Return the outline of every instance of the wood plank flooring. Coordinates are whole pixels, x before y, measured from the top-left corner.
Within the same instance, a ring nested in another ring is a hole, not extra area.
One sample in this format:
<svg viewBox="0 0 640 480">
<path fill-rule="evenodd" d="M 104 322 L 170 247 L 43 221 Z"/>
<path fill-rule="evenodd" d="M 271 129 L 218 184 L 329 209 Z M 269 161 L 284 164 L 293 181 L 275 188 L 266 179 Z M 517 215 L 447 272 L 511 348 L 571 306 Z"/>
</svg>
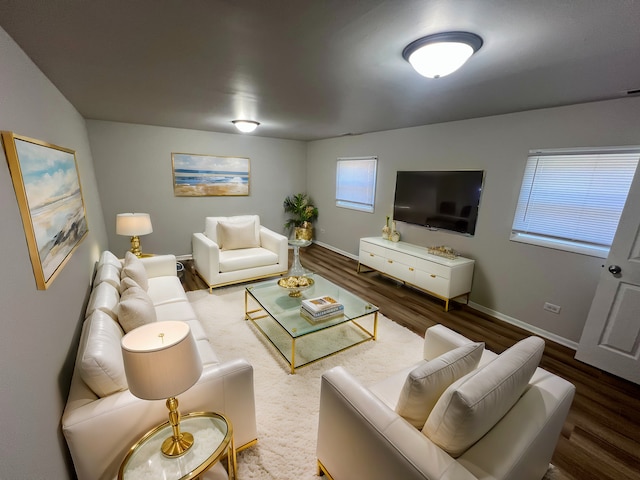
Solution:
<svg viewBox="0 0 640 480">
<path fill-rule="evenodd" d="M 573 350 L 546 339 L 546 347 L 541 366 L 576 385 L 576 396 L 552 461 L 562 472 L 562 478 L 569 480 L 640 480 L 640 386 L 606 373 L 575 360 Z M 305 267 L 342 286 L 379 307 L 382 314 L 421 335 L 430 326 L 440 323 L 475 341 L 484 341 L 487 348 L 499 353 L 531 333 L 463 305 L 455 304 L 449 312 L 443 312 L 444 302 L 402 285 L 375 272 L 357 274 L 357 262 L 349 258 L 314 244 L 301 250 L 301 261 Z M 194 273 L 192 261 L 185 261 L 184 287 L 187 291 L 206 288 L 206 284 Z"/>
</svg>

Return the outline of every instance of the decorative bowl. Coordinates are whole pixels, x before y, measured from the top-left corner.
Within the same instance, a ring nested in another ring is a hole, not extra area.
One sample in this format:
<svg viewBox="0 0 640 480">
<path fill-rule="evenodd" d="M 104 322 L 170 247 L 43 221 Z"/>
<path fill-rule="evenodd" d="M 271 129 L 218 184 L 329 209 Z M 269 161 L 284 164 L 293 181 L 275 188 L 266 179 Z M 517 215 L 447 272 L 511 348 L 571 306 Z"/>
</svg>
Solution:
<svg viewBox="0 0 640 480">
<path fill-rule="evenodd" d="M 297 297 L 301 296 L 301 292 L 309 288 L 314 285 L 314 280 L 305 276 L 289 276 L 279 279 L 277 283 L 279 286 L 289 291 L 289 297 Z"/>
</svg>

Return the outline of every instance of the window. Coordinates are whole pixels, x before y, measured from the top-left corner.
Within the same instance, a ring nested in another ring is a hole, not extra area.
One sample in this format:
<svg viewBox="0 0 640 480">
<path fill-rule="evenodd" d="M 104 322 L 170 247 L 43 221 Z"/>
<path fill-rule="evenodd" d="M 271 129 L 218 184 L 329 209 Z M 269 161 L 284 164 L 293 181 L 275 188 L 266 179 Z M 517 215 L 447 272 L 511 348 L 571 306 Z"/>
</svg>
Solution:
<svg viewBox="0 0 640 480">
<path fill-rule="evenodd" d="M 604 258 L 608 255 L 640 156 L 640 149 L 611 148 L 586 151 L 532 151 L 528 158 L 512 229 L 511 240 L 580 253 Z"/>
<path fill-rule="evenodd" d="M 355 157 L 351 158 L 339 158 L 337 162 L 336 187 L 336 205 L 340 207 L 348 208 L 361 211 L 370 212 L 374 212 L 376 179 L 377 157 Z"/>
</svg>

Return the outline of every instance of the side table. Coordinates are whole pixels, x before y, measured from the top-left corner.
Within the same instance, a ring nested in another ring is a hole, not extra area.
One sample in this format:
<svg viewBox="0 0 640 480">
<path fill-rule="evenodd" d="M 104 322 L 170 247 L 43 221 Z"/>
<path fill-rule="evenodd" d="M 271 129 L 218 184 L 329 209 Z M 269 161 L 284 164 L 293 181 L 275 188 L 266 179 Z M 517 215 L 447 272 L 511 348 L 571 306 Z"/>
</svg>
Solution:
<svg viewBox="0 0 640 480">
<path fill-rule="evenodd" d="M 210 412 L 197 412 L 181 416 L 180 427 L 182 431 L 191 433 L 194 437 L 194 445 L 184 454 L 175 458 L 168 458 L 161 453 L 161 446 L 164 439 L 172 435 L 172 428 L 168 421 L 148 432 L 129 450 L 120 467 L 118 474 L 118 480 L 131 480 L 145 478 L 161 478 L 165 480 L 188 480 L 196 478 L 211 468 L 222 458 L 227 454 L 227 474 L 229 480 L 235 480 L 237 468 L 236 457 L 232 426 L 230 422 L 224 415 Z"/>
</svg>

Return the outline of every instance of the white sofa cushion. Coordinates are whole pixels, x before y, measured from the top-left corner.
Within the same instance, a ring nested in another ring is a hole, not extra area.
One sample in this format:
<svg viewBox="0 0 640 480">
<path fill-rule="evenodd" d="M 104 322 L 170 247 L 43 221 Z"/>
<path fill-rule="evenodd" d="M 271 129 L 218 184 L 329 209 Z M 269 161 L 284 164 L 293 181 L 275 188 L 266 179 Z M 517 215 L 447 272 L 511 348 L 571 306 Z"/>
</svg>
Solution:
<svg viewBox="0 0 640 480">
<path fill-rule="evenodd" d="M 204 232 L 206 236 L 220 246 L 217 231 L 217 225 L 219 221 L 230 223 L 242 223 L 250 221 L 254 221 L 255 235 L 259 239 L 260 232 L 260 217 L 257 215 L 237 215 L 239 216 L 221 217 L 206 217 L 205 222 L 205 230 Z"/>
<path fill-rule="evenodd" d="M 217 234 L 219 247 L 224 250 L 231 250 L 260 247 L 259 238 L 256 234 L 255 223 L 255 219 L 243 222 L 231 222 L 219 221 L 217 225 Z"/>
<path fill-rule="evenodd" d="M 109 263 L 102 265 L 97 269 L 94 279 L 94 285 L 97 285 L 102 282 L 107 282 L 113 285 L 120 292 L 121 273 L 121 269 Z"/>
<path fill-rule="evenodd" d="M 95 310 L 88 319 L 84 322 L 79 346 L 77 363 L 79 367 L 79 372 L 82 379 L 91 390 L 99 397 L 104 397 L 128 388 L 120 346 L 120 341 L 123 335 L 121 328 L 112 318 L 103 311 Z"/>
<path fill-rule="evenodd" d="M 140 326 L 157 321 L 157 317 L 155 309 L 150 297 L 141 287 L 132 286 L 126 289 L 121 296 L 117 311 L 118 321 L 126 333 Z"/>
<path fill-rule="evenodd" d="M 278 263 L 278 257 L 275 253 L 263 248 L 249 248 L 251 249 L 232 250 L 220 251 L 219 266 L 220 272 L 232 272 L 247 269 L 265 266 L 274 265 Z"/>
<path fill-rule="evenodd" d="M 545 344 L 540 337 L 529 337 L 512 346 L 487 365 L 466 375 L 448 387 L 431 412 L 422 431 L 430 439 L 453 457 L 458 457 L 483 436 L 499 421 L 518 400 L 524 392 L 541 359 Z"/>
<path fill-rule="evenodd" d="M 126 254 L 123 268 L 121 272 L 121 278 L 129 277 L 137 283 L 143 290 L 148 291 L 148 277 L 144 265 L 140 259 L 130 252 L 128 251 Z"/>
<path fill-rule="evenodd" d="M 105 250 L 101 254 L 97 264 L 96 269 L 98 269 L 102 266 L 108 264 L 117 267 L 120 271 L 122 267 L 122 263 L 111 251 Z"/>
<path fill-rule="evenodd" d="M 117 321 L 117 314 L 116 312 L 120 296 L 118 289 L 108 282 L 102 282 L 93 288 L 90 296 L 85 314 L 85 318 L 87 318 L 96 310 L 100 310 L 106 313 Z"/>
<path fill-rule="evenodd" d="M 484 349 L 484 343 L 470 343 L 445 353 L 430 361 L 423 361 L 408 374 L 395 409 L 397 413 L 418 429 L 422 429 L 429 415 L 444 391 L 454 382 L 475 369 L 478 365 Z"/>
</svg>

